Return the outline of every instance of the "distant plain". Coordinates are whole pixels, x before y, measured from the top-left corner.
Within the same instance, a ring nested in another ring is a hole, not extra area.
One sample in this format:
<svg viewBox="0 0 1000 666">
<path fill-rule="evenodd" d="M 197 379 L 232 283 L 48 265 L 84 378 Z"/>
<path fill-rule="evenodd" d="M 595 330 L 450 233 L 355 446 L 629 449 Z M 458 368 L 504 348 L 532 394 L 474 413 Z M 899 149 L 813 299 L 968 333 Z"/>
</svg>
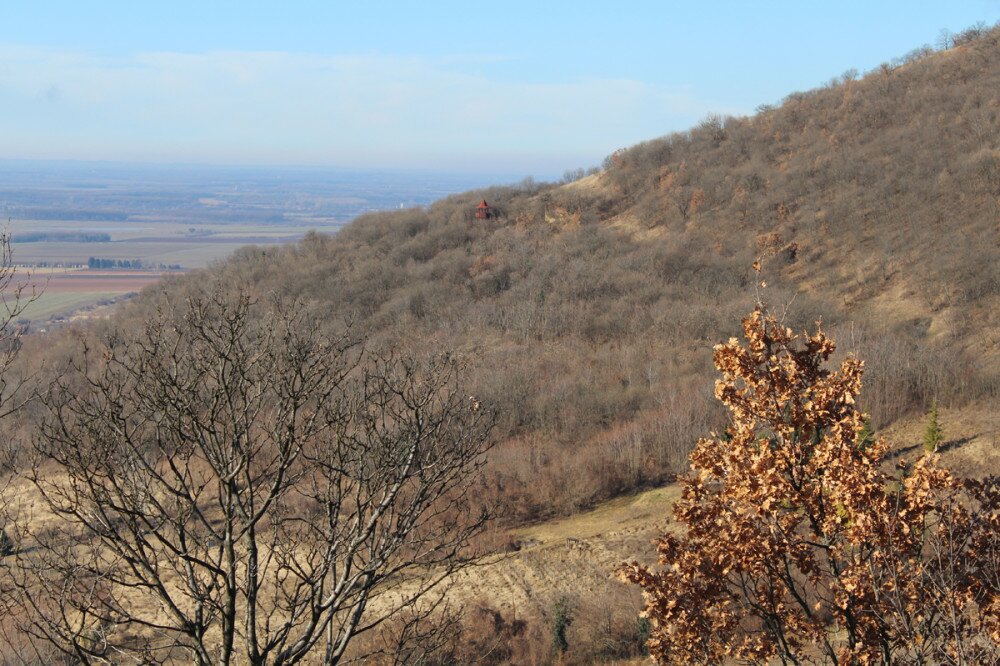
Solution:
<svg viewBox="0 0 1000 666">
<path fill-rule="evenodd" d="M 11 221 L 8 231 L 13 235 L 14 260 L 19 276 L 18 283 L 25 282 L 37 292 L 37 298 L 22 312 L 21 319 L 34 322 L 67 317 L 81 310 L 107 304 L 157 282 L 165 274 L 204 268 L 246 245 L 277 245 L 295 241 L 312 228 L 323 233 L 339 230 L 340 224 L 315 225 L 310 227 L 266 225 L 202 224 L 196 228 L 174 223 L 151 223 L 139 227 L 130 222 L 78 221 L 71 224 L 58 220 L 29 220 L 22 222 Z M 110 232 L 111 241 L 101 242 L 48 241 L 24 243 L 17 242 L 18 232 L 58 232 L 68 230 Z M 87 266 L 91 258 L 116 261 L 141 262 L 142 269 L 96 270 Z"/>
<path fill-rule="evenodd" d="M 109 305 L 161 279 L 164 274 L 202 269 L 247 245 L 270 246 L 294 242 L 311 230 L 330 234 L 364 212 L 423 205 L 479 183 L 474 176 L 422 175 L 399 173 L 358 173 L 312 169 L 288 169 L 145 166 L 98 163 L 0 161 L 0 214 L 7 218 L 6 231 L 12 235 L 13 261 L 19 274 L 15 284 L 28 284 L 36 297 L 20 318 L 35 325 L 67 320 L 97 309 L 103 314 Z"/>
</svg>

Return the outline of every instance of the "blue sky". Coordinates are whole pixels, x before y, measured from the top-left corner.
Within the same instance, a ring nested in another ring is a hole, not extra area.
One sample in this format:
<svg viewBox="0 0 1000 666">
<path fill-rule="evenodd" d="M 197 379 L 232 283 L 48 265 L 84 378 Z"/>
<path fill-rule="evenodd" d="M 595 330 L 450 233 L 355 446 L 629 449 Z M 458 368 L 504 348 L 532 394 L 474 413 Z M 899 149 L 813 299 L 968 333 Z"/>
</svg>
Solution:
<svg viewBox="0 0 1000 666">
<path fill-rule="evenodd" d="M 981 20 L 991 24 L 1000 19 L 1000 0 L 848 2 L 505 2 L 198 1 L 2 0 L 0 16 L 0 158 L 61 159 L 234 164 L 302 165 L 537 175 L 548 178 L 570 168 L 595 165 L 615 149 L 690 126 L 709 113 L 750 114 L 759 104 L 776 102 L 792 91 L 815 87 L 851 68 L 863 71 L 938 38 L 942 30 L 958 31 Z"/>
</svg>

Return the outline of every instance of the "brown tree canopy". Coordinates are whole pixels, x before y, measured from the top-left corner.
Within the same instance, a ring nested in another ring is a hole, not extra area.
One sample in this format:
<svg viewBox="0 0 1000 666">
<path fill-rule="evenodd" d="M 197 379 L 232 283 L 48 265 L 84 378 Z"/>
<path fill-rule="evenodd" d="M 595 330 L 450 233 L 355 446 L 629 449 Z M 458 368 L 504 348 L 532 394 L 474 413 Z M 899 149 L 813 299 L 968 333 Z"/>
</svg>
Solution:
<svg viewBox="0 0 1000 666">
<path fill-rule="evenodd" d="M 743 320 L 746 345 L 734 338 L 715 348 L 715 362 L 724 377 L 716 383 L 716 395 L 731 412 L 726 432 L 698 441 L 674 514 L 683 531 L 664 535 L 658 542 L 660 568 L 653 569 L 634 562 L 620 568 L 620 575 L 644 589 L 644 613 L 651 623 L 650 653 L 661 663 L 717 663 L 730 659 L 759 663 L 997 663 L 1000 654 L 1000 487 L 996 478 L 976 481 L 956 479 L 929 454 L 910 467 L 900 463 L 894 473 L 886 470 L 887 445 L 863 436 L 863 415 L 856 405 L 864 363 L 850 356 L 835 371 L 824 367 L 836 347 L 824 333 L 797 336 L 759 308 Z"/>
</svg>

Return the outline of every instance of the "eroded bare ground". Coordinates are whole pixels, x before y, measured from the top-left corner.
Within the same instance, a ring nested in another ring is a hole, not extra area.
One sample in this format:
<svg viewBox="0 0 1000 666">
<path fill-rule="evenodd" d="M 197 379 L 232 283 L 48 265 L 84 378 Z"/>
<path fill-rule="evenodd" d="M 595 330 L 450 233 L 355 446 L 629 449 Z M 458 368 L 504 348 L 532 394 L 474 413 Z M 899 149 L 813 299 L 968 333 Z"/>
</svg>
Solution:
<svg viewBox="0 0 1000 666">
<path fill-rule="evenodd" d="M 456 598 L 465 601 L 487 601 L 498 610 L 521 614 L 531 610 L 545 610 L 553 598 L 578 594 L 613 595 L 620 586 L 612 577 L 614 567 L 625 559 L 639 558 L 648 559 L 654 550 L 650 542 L 670 524 L 670 506 L 680 492 L 675 484 L 607 502 L 593 510 L 572 517 L 514 530 L 512 538 L 520 550 L 486 558 L 480 565 L 461 573 L 452 592 Z"/>
<path fill-rule="evenodd" d="M 652 540 L 671 526 L 671 506 L 680 493 L 676 483 L 607 502 L 592 510 L 567 518 L 525 527 L 513 531 L 512 541 L 521 546 L 519 551 L 488 558 L 480 565 L 461 574 L 452 592 L 456 599 L 466 602 L 490 603 L 499 610 L 523 615 L 532 612 L 546 612 L 553 598 L 583 594 L 608 599 L 609 603 L 623 603 L 628 596 L 612 575 L 615 565 L 627 560 L 654 562 L 656 555 Z M 945 442 L 941 449 L 942 463 L 961 475 L 974 477 L 1000 473 L 1000 412 L 995 404 L 978 403 L 959 410 L 943 408 L 939 415 L 945 431 Z M 901 459 L 914 459 L 922 453 L 923 417 L 914 417 L 893 425 L 881 433 L 892 443 L 896 457 L 891 462 Z"/>
</svg>

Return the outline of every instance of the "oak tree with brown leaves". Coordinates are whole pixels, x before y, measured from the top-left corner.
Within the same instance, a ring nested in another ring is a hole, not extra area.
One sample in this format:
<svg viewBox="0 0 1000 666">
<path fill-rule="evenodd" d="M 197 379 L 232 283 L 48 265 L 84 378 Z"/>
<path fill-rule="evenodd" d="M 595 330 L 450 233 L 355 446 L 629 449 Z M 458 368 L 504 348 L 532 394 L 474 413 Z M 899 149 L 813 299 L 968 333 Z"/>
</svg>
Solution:
<svg viewBox="0 0 1000 666">
<path fill-rule="evenodd" d="M 724 377 L 716 383 L 716 395 L 728 408 L 732 419 L 724 432 L 698 441 L 673 514 L 682 529 L 658 539 L 659 568 L 632 563 L 620 567 L 619 574 L 644 590 L 643 614 L 651 622 L 650 652 L 659 663 L 718 663 L 733 660 L 752 663 L 929 664 L 979 664 L 1000 662 L 1000 487 L 996 478 L 977 481 L 959 479 L 941 467 L 935 454 L 922 457 L 909 469 L 886 470 L 887 444 L 881 440 L 862 445 L 864 422 L 856 401 L 861 385 L 863 362 L 849 355 L 835 370 L 825 366 L 836 346 L 822 331 L 796 336 L 760 307 L 743 320 L 746 345 L 735 339 L 715 347 L 715 362 Z"/>
</svg>

